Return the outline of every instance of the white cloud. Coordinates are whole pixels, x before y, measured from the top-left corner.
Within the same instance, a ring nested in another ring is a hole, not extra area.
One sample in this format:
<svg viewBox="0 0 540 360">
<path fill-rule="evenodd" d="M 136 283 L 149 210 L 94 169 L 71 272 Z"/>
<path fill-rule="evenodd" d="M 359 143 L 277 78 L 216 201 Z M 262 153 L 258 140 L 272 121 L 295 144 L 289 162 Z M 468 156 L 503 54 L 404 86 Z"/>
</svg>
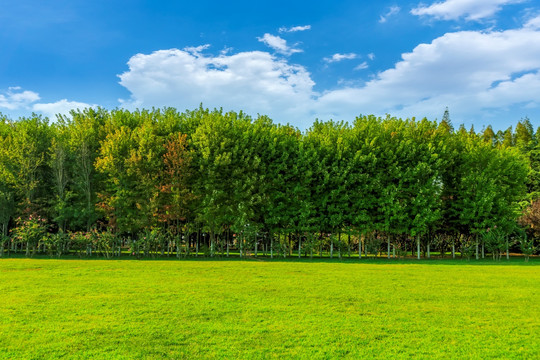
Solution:
<svg viewBox="0 0 540 360">
<path fill-rule="evenodd" d="M 256 38 L 261 42 L 262 42 L 269 47 L 275 50 L 275 51 L 284 55 L 290 55 L 296 53 L 302 52 L 302 50 L 292 47 L 288 46 L 286 40 L 281 38 L 282 37 L 272 35 L 266 32 L 263 37 Z"/>
<path fill-rule="evenodd" d="M 533 29 L 540 29 L 540 15 L 533 18 L 529 19 L 526 23 L 524 27 L 526 28 Z"/>
<path fill-rule="evenodd" d="M 411 14 L 419 16 L 431 16 L 436 19 L 451 20 L 456 20 L 464 16 L 466 20 L 480 20 L 492 17 L 496 13 L 501 10 L 502 6 L 512 4 L 521 3 L 525 0 L 445 0 L 447 1 L 437 2 L 429 6 L 421 5 L 411 10 Z"/>
<path fill-rule="evenodd" d="M 26 90 L 23 91 L 20 87 L 10 87 L 6 93 L 0 95 L 0 107 L 9 110 L 13 110 L 26 109 L 32 103 L 39 100 L 40 98 L 39 94 L 35 92 Z"/>
<path fill-rule="evenodd" d="M 375 55 L 374 53 L 370 53 L 367 55 L 370 60 L 374 60 L 375 59 Z"/>
<path fill-rule="evenodd" d="M 446 34 L 434 40 L 429 44 L 420 44 L 412 52 L 403 54 L 402 59 L 392 68 L 379 73 L 375 78 L 361 87 L 350 87 L 327 92 L 318 99 L 318 108 L 321 112 L 327 111 L 329 116 L 350 118 L 359 112 L 380 114 L 389 113 L 406 117 L 415 116 L 440 117 L 441 109 L 448 105 L 460 121 L 480 120 L 514 106 L 527 103 L 537 103 L 540 90 L 540 32 L 524 28 L 499 32 L 484 32 L 465 31 Z"/>
<path fill-rule="evenodd" d="M 267 114 L 282 122 L 290 121 L 296 123 L 312 118 L 309 113 L 313 107 L 314 83 L 306 69 L 298 65 L 293 65 L 266 52 L 254 51 L 228 55 L 210 56 L 196 56 L 184 50 L 172 49 L 156 51 L 148 55 L 137 54 L 128 61 L 129 70 L 120 76 L 120 84 L 126 87 L 132 94 L 131 99 L 124 102 L 125 106 L 132 107 L 174 106 L 182 110 L 196 108 L 201 102 L 208 107 L 222 107 L 226 110 L 243 110 L 254 115 L 258 113 Z"/>
<path fill-rule="evenodd" d="M 91 107 L 95 107 L 98 105 L 91 105 L 81 102 L 69 101 L 66 99 L 51 103 L 37 103 L 41 98 L 37 92 L 22 89 L 21 87 L 10 87 L 5 94 L 0 94 L 0 109 L 6 109 L 14 114 L 23 114 L 32 111 L 38 112 L 53 119 L 56 114 L 68 114 L 70 110 L 79 108 L 80 109 Z"/>
<path fill-rule="evenodd" d="M 363 62 L 355 67 L 354 70 L 360 70 L 367 69 L 369 67 L 366 61 Z"/>
<path fill-rule="evenodd" d="M 380 14 L 379 23 L 383 23 L 387 22 L 388 18 L 395 15 L 399 13 L 401 9 L 399 6 L 395 6 L 395 5 L 389 8 L 385 14 L 381 15 Z"/>
<path fill-rule="evenodd" d="M 162 50 L 147 55 L 137 54 L 128 61 L 129 70 L 120 76 L 121 82 L 133 95 L 124 103 L 128 106 L 174 106 L 182 110 L 196 108 L 201 102 L 208 107 L 222 107 L 227 110 L 244 110 L 251 114 L 267 114 L 279 123 L 290 122 L 298 126 L 307 126 L 317 117 L 321 119 L 353 120 L 360 113 L 382 115 L 386 113 L 404 117 L 418 117 L 439 118 L 447 105 L 455 122 L 476 121 L 479 126 L 492 120 L 512 107 L 523 111 L 518 117 L 540 113 L 540 31 L 526 27 L 519 29 L 486 32 L 464 31 L 448 33 L 428 43 L 418 45 L 391 68 L 379 73 L 370 81 L 342 81 L 338 88 L 319 93 L 313 90 L 315 84 L 306 68 L 275 57 L 271 53 L 257 51 L 213 56 L 201 54 L 195 55 L 184 50 Z"/>
<path fill-rule="evenodd" d="M 210 46 L 209 44 L 206 44 L 195 47 L 185 47 L 184 50 L 194 55 L 198 55 L 199 54 L 203 51 L 209 48 Z M 224 49 L 224 51 L 229 51 L 226 49 Z"/>
<path fill-rule="evenodd" d="M 71 110 L 81 109 L 81 110 L 86 108 L 97 107 L 97 105 L 92 105 L 80 102 L 72 101 L 68 101 L 67 99 L 63 99 L 52 103 L 37 103 L 33 105 L 32 110 L 43 113 L 46 116 L 50 118 L 54 118 L 57 114 L 68 115 Z"/>
<path fill-rule="evenodd" d="M 357 59 L 358 55 L 354 53 L 343 54 L 337 53 L 329 57 L 327 57 L 323 59 L 324 61 L 328 63 L 339 62 L 343 60 Z"/>
<path fill-rule="evenodd" d="M 281 33 L 285 33 L 303 31 L 309 30 L 311 29 L 311 25 L 306 25 L 304 26 L 296 26 L 288 28 L 287 27 L 283 27 L 279 28 L 279 32 Z"/>
</svg>

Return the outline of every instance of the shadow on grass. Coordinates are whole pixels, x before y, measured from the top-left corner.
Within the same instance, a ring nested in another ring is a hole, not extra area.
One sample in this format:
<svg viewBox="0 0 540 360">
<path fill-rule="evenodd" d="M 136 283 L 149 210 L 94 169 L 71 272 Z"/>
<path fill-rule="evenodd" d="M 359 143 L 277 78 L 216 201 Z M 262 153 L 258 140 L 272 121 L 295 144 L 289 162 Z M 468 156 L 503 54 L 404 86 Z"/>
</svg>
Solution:
<svg viewBox="0 0 540 360">
<path fill-rule="evenodd" d="M 496 261 L 491 258 L 487 258 L 477 260 L 473 258 L 468 260 L 465 258 L 423 258 L 419 260 L 415 257 L 396 258 L 378 257 L 361 257 L 363 258 L 345 256 L 340 259 L 337 257 L 332 258 L 328 257 L 285 257 L 256 256 L 240 257 L 237 253 L 229 256 L 216 255 L 212 257 L 200 255 L 196 256 L 192 255 L 178 258 L 175 255 L 167 256 L 156 255 L 155 257 L 140 257 L 124 254 L 118 257 L 113 257 L 107 258 L 103 256 L 82 257 L 75 255 L 63 255 L 59 257 L 41 254 L 37 254 L 32 257 L 27 257 L 23 254 L 12 254 L 8 256 L 0 257 L 0 262 L 5 259 L 61 260 L 111 261 L 137 261 L 146 262 L 150 261 L 197 262 L 243 262 L 308 263 L 364 264 L 377 265 L 453 265 L 457 266 L 462 265 L 498 265 L 505 266 L 510 265 L 531 266 L 540 265 L 540 256 L 531 256 L 528 262 L 525 262 L 524 257 L 519 255 L 512 255 L 508 261 L 505 256 L 501 260 Z"/>
</svg>

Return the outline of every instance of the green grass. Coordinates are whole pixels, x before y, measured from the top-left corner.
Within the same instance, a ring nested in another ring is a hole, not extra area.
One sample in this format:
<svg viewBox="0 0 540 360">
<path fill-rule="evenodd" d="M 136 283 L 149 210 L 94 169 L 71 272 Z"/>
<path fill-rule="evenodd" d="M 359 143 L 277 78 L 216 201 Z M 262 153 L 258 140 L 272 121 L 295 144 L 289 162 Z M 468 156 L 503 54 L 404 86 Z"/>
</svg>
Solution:
<svg viewBox="0 0 540 360">
<path fill-rule="evenodd" d="M 513 260 L 508 263 L 452 261 L 388 261 L 382 260 L 348 261 L 226 261 L 222 260 L 174 261 L 2 259 L 0 263 L 0 359 L 81 358 L 96 359 L 183 358 L 292 358 L 315 359 L 344 358 L 444 358 L 465 359 L 538 358 L 540 351 L 540 273 L 537 258 L 526 264 Z"/>
</svg>

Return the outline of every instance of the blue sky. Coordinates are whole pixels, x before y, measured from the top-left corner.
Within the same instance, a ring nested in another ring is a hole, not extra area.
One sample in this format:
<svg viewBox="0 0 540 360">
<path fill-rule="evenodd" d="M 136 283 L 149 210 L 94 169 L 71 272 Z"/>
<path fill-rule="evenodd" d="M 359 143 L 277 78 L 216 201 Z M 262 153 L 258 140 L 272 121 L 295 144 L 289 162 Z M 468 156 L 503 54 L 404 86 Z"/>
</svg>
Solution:
<svg viewBox="0 0 540 360">
<path fill-rule="evenodd" d="M 37 112 L 53 118 L 55 113 L 67 113 L 71 108 L 90 106 L 137 108 L 173 106 L 182 110 L 196 108 L 202 102 L 204 106 L 267 114 L 277 122 L 290 123 L 305 130 L 315 118 L 352 121 L 358 114 L 369 114 L 440 119 L 447 105 L 454 124 L 474 125 L 477 130 L 488 124 L 502 130 L 528 116 L 535 127 L 540 125 L 540 5 L 537 0 L 468 0 L 388 1 L 237 1 L 233 3 L 217 1 L 184 2 L 180 1 L 0 1 L 0 112 L 14 118 Z"/>
</svg>

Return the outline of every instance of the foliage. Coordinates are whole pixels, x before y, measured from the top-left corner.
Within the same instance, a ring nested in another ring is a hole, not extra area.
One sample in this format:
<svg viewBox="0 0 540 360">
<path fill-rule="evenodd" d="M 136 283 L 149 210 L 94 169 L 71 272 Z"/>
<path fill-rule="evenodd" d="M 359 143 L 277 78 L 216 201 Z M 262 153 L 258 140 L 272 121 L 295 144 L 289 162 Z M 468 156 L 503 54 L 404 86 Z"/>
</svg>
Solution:
<svg viewBox="0 0 540 360">
<path fill-rule="evenodd" d="M 67 237 L 65 233 L 61 232 L 55 234 L 47 233 L 42 239 L 42 243 L 45 248 L 47 253 L 51 256 L 57 256 L 58 258 L 64 253 Z"/>
<path fill-rule="evenodd" d="M 26 245 L 27 256 L 32 248 L 32 255 L 34 255 L 38 246 L 46 237 L 48 228 L 46 219 L 38 215 L 32 214 L 27 218 L 17 217 L 17 226 L 13 230 L 13 239 L 20 244 Z"/>
<path fill-rule="evenodd" d="M 525 235 L 524 237 L 523 237 L 519 240 L 520 244 L 520 248 L 525 257 L 525 261 L 528 262 L 531 255 L 534 254 L 537 249 L 537 247 L 535 247 L 535 243 L 534 238 L 530 238 Z"/>
<path fill-rule="evenodd" d="M 493 229 L 488 228 L 485 234 L 483 234 L 483 238 L 486 249 L 491 252 L 494 260 L 500 260 L 502 252 L 506 249 L 507 244 L 508 240 L 508 236 L 500 227 L 499 229 L 495 225 Z"/>
<path fill-rule="evenodd" d="M 0 116 L 0 232 L 6 235 L 17 225 L 14 218 L 40 214 L 51 220 L 50 234 L 71 234 L 64 251 L 74 250 L 89 256 L 94 252 L 110 256 L 129 250 L 149 256 L 170 251 L 187 255 L 208 248 L 211 256 L 223 251 L 247 254 L 271 248 L 285 256 L 295 251 L 317 255 L 359 251 L 360 238 L 381 243 L 367 246 L 373 251 L 386 251 L 383 242 L 393 244 L 400 255 L 414 246 L 416 237 L 422 239 L 423 249 L 435 238 L 471 238 L 497 226 L 506 236 L 515 230 L 517 217 L 536 238 L 535 197 L 540 188 L 540 144 L 529 120 L 523 118 L 514 128 L 495 134 L 489 126 L 479 134 L 462 126 L 455 132 L 447 108 L 440 123 L 426 119 L 360 116 L 351 123 L 340 121 L 316 121 L 304 132 L 289 125 L 274 124 L 267 116 L 251 117 L 242 112 L 203 109 L 180 113 L 171 108 L 133 111 L 96 109 L 72 111 L 69 117 L 60 115 L 54 123 L 36 115 L 14 121 Z M 36 244 L 23 242 L 18 249 L 38 251 Z M 486 238 L 490 252 L 497 256 L 499 249 Z M 52 237 L 47 237 L 47 249 L 58 249 Z M 90 233 L 92 240 L 86 245 L 81 231 Z M 533 204 L 523 213 L 522 205 L 527 202 Z M 232 242 L 231 233 L 239 234 Z M 159 241 L 151 234 L 159 234 Z"/>
</svg>

